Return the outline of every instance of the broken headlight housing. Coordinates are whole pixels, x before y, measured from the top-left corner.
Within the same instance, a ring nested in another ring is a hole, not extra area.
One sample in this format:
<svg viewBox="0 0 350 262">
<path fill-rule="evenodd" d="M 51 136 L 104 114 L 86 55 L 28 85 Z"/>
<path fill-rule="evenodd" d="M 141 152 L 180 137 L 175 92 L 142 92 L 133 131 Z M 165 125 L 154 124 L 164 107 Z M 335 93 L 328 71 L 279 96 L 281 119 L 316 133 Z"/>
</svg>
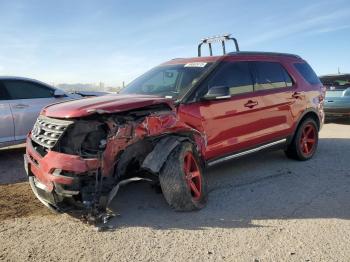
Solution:
<svg viewBox="0 0 350 262">
<path fill-rule="evenodd" d="M 67 129 L 63 136 L 57 145 L 57 149 L 59 152 L 68 154 L 79 155 L 84 158 L 88 158 L 97 157 L 98 153 L 105 149 L 108 130 L 107 124 L 95 121 L 85 121 L 81 120 L 77 121 Z"/>
</svg>

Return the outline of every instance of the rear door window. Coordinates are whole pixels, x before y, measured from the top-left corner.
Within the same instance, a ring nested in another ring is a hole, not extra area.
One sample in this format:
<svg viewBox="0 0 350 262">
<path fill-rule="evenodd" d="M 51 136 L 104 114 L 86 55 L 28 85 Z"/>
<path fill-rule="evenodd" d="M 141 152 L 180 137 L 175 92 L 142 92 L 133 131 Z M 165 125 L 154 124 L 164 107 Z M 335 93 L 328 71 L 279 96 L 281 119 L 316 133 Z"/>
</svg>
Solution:
<svg viewBox="0 0 350 262">
<path fill-rule="evenodd" d="M 289 87 L 293 85 L 292 80 L 288 73 L 279 62 L 254 62 L 255 74 L 255 91 L 275 89 Z"/>
<path fill-rule="evenodd" d="M 296 63 L 294 65 L 297 70 L 309 84 L 315 85 L 316 84 L 321 84 L 321 82 L 316 74 L 310 66 L 306 63 Z"/>
<path fill-rule="evenodd" d="M 3 82 L 9 95 L 10 99 L 16 100 L 17 99 L 28 99 L 45 98 L 49 98 L 53 97 L 54 92 L 53 89 L 51 89 L 47 87 L 40 84 L 34 83 L 28 81 L 14 80 L 8 80 Z"/>
<path fill-rule="evenodd" d="M 253 92 L 254 88 L 252 77 L 250 70 L 249 62 L 224 62 L 221 67 L 209 82 L 209 88 L 216 86 L 226 86 L 230 88 L 230 92 L 232 95 Z"/>
</svg>

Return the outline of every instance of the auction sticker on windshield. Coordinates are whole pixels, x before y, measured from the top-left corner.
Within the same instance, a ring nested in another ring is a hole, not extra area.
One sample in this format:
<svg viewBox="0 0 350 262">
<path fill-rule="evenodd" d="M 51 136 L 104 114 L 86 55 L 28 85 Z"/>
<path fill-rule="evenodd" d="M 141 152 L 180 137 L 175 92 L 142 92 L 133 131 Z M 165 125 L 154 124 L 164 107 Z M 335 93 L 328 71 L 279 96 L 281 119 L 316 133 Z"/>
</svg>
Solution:
<svg viewBox="0 0 350 262">
<path fill-rule="evenodd" d="M 207 63 L 203 62 L 190 62 L 192 63 L 188 63 L 183 66 L 185 67 L 205 67 Z"/>
</svg>

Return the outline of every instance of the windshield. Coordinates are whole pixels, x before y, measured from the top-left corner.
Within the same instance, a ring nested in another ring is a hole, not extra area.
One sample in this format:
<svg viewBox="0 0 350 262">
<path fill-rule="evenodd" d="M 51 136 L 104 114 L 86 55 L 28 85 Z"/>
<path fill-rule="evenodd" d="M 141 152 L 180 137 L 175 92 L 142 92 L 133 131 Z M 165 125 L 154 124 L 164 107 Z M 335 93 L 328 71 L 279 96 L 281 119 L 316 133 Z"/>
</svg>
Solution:
<svg viewBox="0 0 350 262">
<path fill-rule="evenodd" d="M 187 92 L 210 67 L 211 63 L 195 62 L 197 63 L 190 63 L 178 65 L 159 66 L 149 71 L 132 82 L 119 93 L 124 94 L 137 94 L 154 95 L 164 97 L 168 97 L 176 100 L 182 98 Z"/>
</svg>

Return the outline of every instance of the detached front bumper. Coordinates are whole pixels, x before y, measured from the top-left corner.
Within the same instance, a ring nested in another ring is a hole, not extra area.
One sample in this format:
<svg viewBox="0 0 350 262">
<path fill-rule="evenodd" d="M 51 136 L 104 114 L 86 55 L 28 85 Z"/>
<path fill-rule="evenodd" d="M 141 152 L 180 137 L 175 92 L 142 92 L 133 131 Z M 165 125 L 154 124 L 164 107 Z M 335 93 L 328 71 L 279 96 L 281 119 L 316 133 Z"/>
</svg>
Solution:
<svg viewBox="0 0 350 262">
<path fill-rule="evenodd" d="M 32 189 L 41 202 L 51 205 L 57 208 L 62 201 L 66 198 L 71 198 L 81 194 L 80 187 L 81 181 L 85 179 L 89 173 L 94 172 L 99 169 L 100 165 L 98 159 L 83 159 L 79 156 L 64 154 L 52 151 L 43 156 L 38 153 L 33 146 L 32 142 L 29 135 L 26 142 L 26 153 L 24 156 L 25 169 L 29 178 Z"/>
</svg>

